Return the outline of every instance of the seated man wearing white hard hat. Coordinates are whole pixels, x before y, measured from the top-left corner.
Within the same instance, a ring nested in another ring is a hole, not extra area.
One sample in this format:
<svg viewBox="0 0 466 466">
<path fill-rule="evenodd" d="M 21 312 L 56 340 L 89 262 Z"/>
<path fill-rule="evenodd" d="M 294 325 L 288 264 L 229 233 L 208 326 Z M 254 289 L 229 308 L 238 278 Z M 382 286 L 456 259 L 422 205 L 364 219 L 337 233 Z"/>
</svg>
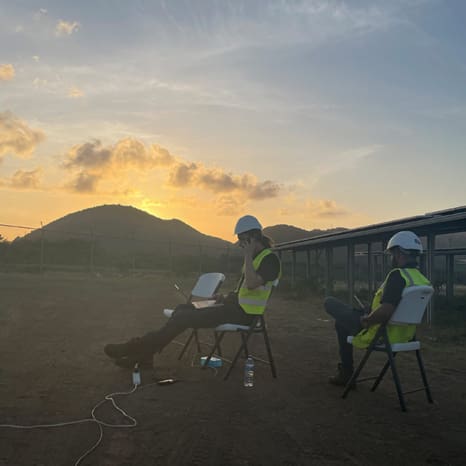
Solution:
<svg viewBox="0 0 466 466">
<path fill-rule="evenodd" d="M 371 304 L 364 309 L 355 309 L 333 297 L 327 297 L 324 303 L 325 311 L 334 318 L 339 347 L 340 361 L 336 375 L 329 378 L 330 383 L 336 385 L 346 385 L 353 372 L 353 346 L 360 348 L 367 348 L 374 337 L 380 324 L 388 322 L 401 299 L 404 288 L 410 286 L 430 285 L 429 281 L 419 270 L 417 260 L 422 251 L 422 244 L 417 235 L 410 231 L 401 231 L 392 236 L 388 243 L 386 251 L 391 257 L 393 267 L 375 294 Z M 386 328 L 390 343 L 400 343 L 409 341 L 413 338 L 415 331 L 415 325 L 401 326 L 393 326 L 389 324 Z M 349 335 L 355 335 L 352 345 L 346 342 Z"/>
<path fill-rule="evenodd" d="M 217 301 L 222 306 L 208 307 L 197 309 L 189 304 L 178 305 L 172 316 L 162 328 L 156 331 L 152 331 L 139 338 L 134 338 L 124 343 L 118 344 L 107 344 L 104 349 L 105 353 L 114 360 L 118 366 L 132 368 L 136 362 L 142 367 L 152 367 L 153 355 L 160 351 L 178 335 L 188 328 L 213 328 L 226 323 L 249 325 L 255 316 L 264 312 L 266 304 L 271 292 L 273 283 L 280 276 L 281 268 L 279 259 L 271 249 L 271 239 L 263 234 L 261 225 L 257 219 L 249 214 L 242 217 L 237 221 L 234 232 L 238 239 L 238 245 L 244 249 L 244 263 L 240 280 L 234 292 L 229 293 L 226 297 L 220 296 Z"/>
</svg>

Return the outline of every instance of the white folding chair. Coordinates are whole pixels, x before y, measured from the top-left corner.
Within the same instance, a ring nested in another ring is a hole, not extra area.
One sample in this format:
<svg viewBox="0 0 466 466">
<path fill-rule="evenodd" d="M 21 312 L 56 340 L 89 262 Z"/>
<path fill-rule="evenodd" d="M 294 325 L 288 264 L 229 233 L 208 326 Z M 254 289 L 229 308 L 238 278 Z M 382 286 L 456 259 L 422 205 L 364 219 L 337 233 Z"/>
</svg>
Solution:
<svg viewBox="0 0 466 466">
<path fill-rule="evenodd" d="M 189 297 L 187 299 L 187 305 L 199 299 L 203 299 L 205 300 L 212 299 L 223 283 L 225 279 L 225 275 L 221 273 L 217 273 L 213 272 L 204 274 L 199 277 L 191 292 Z M 197 329 L 192 329 L 191 333 L 183 347 L 178 359 L 182 358 L 189 346 L 193 338 L 194 338 L 199 353 L 201 351 L 200 346 Z M 163 314 L 170 319 L 175 310 L 173 309 L 164 309 Z"/>
<path fill-rule="evenodd" d="M 421 345 L 418 340 L 414 340 L 404 343 L 389 343 L 386 324 L 380 326 L 376 334 L 366 350 L 365 354 L 357 368 L 348 382 L 342 395 L 342 398 L 346 398 L 354 383 L 376 379 L 370 391 L 375 391 L 390 366 L 393 378 L 402 411 L 406 411 L 406 407 L 404 397 L 405 394 L 421 391 L 425 391 L 428 402 L 433 403 L 431 392 L 427 379 L 420 351 Z M 434 291 L 432 287 L 428 286 L 412 286 L 405 289 L 402 295 L 402 298 L 389 322 L 390 325 L 405 325 L 412 324 L 417 325 L 421 322 L 428 303 Z M 424 387 L 403 392 L 395 362 L 395 358 L 397 353 L 415 351 L 420 372 Z M 383 352 L 387 354 L 387 361 L 378 376 L 357 379 L 367 361 L 372 351 Z M 347 339 L 348 343 L 352 343 L 354 337 L 350 336 Z"/>
<path fill-rule="evenodd" d="M 249 354 L 248 342 L 252 334 L 262 334 L 266 348 L 268 357 L 268 361 L 263 361 L 270 365 L 272 375 L 275 379 L 277 376 L 276 368 L 272 353 L 271 347 L 264 316 L 265 312 L 264 314 L 255 316 L 250 325 L 233 324 L 229 323 L 220 325 L 215 328 L 215 342 L 210 353 L 202 367 L 204 369 L 207 367 L 210 360 L 217 350 L 220 355 L 221 353 L 221 349 L 220 345 L 226 333 L 233 333 L 240 334 L 241 338 L 241 344 L 235 355 L 229 368 L 224 378 L 226 380 L 235 366 L 242 351 L 247 358 Z M 278 286 L 279 279 L 276 279 L 273 284 L 273 290 Z"/>
</svg>

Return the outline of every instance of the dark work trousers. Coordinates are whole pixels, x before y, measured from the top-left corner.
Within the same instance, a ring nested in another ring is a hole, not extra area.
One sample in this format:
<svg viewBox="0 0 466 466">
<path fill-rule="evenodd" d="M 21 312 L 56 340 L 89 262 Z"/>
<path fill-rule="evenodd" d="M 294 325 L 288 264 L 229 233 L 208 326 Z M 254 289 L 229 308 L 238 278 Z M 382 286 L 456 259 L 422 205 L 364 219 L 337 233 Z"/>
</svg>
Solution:
<svg viewBox="0 0 466 466">
<path fill-rule="evenodd" d="M 176 307 L 175 311 L 164 326 L 158 330 L 149 332 L 141 338 L 141 343 L 146 350 L 153 353 L 160 351 L 177 336 L 185 330 L 191 328 L 197 329 L 204 328 L 214 328 L 222 324 L 230 323 L 234 324 L 249 325 L 252 321 L 255 315 L 246 314 L 240 306 L 236 303 L 226 303 L 220 306 L 197 309 L 189 304 L 183 304 Z"/>
<path fill-rule="evenodd" d="M 324 306 L 327 313 L 335 319 L 335 327 L 337 335 L 339 347 L 339 351 L 341 363 L 344 369 L 352 372 L 353 368 L 353 346 L 347 342 L 347 337 L 350 336 L 355 335 L 361 331 L 362 327 L 360 322 L 360 318 L 364 313 L 364 311 L 360 309 L 355 309 L 334 297 L 327 297 L 324 302 Z"/>
</svg>

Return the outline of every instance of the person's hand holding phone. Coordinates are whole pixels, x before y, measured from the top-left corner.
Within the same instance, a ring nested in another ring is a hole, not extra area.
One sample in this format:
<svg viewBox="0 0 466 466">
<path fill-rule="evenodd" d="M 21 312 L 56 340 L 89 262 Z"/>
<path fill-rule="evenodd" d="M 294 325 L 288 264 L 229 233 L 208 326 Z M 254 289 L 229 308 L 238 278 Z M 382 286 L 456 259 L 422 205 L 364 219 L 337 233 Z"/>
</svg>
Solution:
<svg viewBox="0 0 466 466">
<path fill-rule="evenodd" d="M 255 246 L 253 241 L 252 238 L 246 238 L 242 244 L 242 247 L 244 251 L 245 255 L 248 255 L 252 257 L 254 250 Z"/>
</svg>

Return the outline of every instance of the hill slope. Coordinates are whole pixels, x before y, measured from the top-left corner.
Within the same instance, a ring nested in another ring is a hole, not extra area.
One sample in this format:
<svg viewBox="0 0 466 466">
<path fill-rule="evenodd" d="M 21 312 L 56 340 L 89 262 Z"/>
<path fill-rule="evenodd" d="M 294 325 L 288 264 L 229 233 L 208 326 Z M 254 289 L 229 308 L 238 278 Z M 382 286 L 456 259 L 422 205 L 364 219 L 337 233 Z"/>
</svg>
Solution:
<svg viewBox="0 0 466 466">
<path fill-rule="evenodd" d="M 98 242 L 100 247 L 113 252 L 124 249 L 152 252 L 165 248 L 171 242 L 174 247 L 197 247 L 202 244 L 203 251 L 225 249 L 233 246 L 233 243 L 212 236 L 206 235 L 177 219 L 164 220 L 131 206 L 113 205 L 102 205 L 71 213 L 44 226 L 46 241 L 62 241 L 72 239 L 80 239 L 89 241 L 93 238 Z M 266 227 L 263 232 L 273 239 L 276 244 L 284 242 L 313 237 L 323 234 L 341 231 L 345 228 L 337 228 L 329 230 L 306 230 L 290 225 L 282 224 Z M 39 241 L 42 234 L 40 230 L 36 230 L 15 241 L 21 242 L 26 240 Z"/>
<path fill-rule="evenodd" d="M 169 241 L 175 244 L 184 244 L 192 246 L 201 244 L 204 248 L 222 248 L 231 247 L 233 243 L 211 236 L 205 235 L 178 219 L 166 220 L 158 218 L 143 211 L 130 206 L 112 205 L 102 205 L 69 214 L 44 226 L 45 231 L 45 238 L 49 241 L 59 241 L 71 239 L 88 239 L 94 238 L 107 249 L 123 248 L 129 245 L 136 245 L 139 250 L 153 250 L 154 242 L 166 245 Z M 42 231 L 36 230 L 23 237 L 18 241 L 29 240 L 40 240 Z"/>
<path fill-rule="evenodd" d="M 346 230 L 345 228 L 335 228 L 327 230 L 322 230 L 318 229 L 308 230 L 303 229 L 290 225 L 281 224 L 273 226 L 264 228 L 264 234 L 272 238 L 276 244 L 291 241 L 309 238 L 325 234 L 336 233 Z"/>
</svg>

